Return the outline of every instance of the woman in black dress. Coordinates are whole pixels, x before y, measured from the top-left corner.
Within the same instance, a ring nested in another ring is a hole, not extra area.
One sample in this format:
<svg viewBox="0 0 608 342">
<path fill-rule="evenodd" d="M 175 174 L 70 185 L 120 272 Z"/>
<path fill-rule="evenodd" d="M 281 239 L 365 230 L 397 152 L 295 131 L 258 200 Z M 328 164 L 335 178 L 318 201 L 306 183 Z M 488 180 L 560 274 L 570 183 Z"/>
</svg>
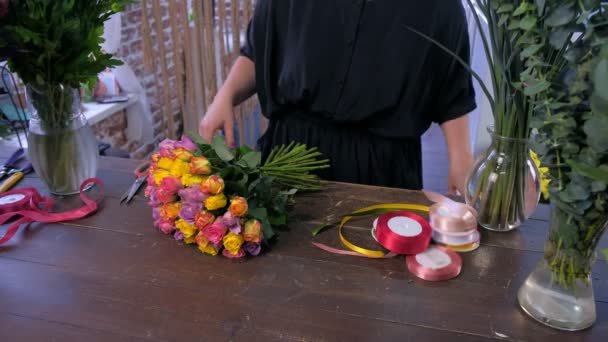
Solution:
<svg viewBox="0 0 608 342">
<path fill-rule="evenodd" d="M 218 129 L 223 129 L 228 143 L 233 144 L 233 107 L 257 92 L 263 114 L 269 118 L 269 128 L 259 142 L 263 155 L 268 155 L 273 146 L 295 141 L 317 147 L 331 162 L 331 168 L 320 175 L 323 179 L 338 181 L 414 189 L 422 189 L 421 136 L 433 122 L 440 124 L 446 137 L 450 161 L 449 180 L 450 192 L 462 191 L 467 173 L 472 161 L 469 143 L 468 113 L 476 107 L 471 75 L 451 56 L 411 31 L 408 26 L 429 35 L 468 61 L 469 57 L 469 43 L 466 17 L 460 0 L 258 0 L 254 16 L 249 25 L 246 44 L 200 125 L 200 134 L 209 141 Z"/>
</svg>

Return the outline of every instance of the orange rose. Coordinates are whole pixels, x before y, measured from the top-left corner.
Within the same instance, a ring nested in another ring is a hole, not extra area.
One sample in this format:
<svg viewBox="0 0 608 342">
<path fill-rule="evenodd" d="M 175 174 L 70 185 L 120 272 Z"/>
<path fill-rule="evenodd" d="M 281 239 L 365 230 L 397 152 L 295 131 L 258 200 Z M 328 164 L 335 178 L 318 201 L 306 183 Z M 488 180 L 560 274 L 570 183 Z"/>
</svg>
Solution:
<svg viewBox="0 0 608 342">
<path fill-rule="evenodd" d="M 208 193 L 214 195 L 220 194 L 224 189 L 224 180 L 216 175 L 213 175 L 209 177 L 202 183 L 201 188 L 201 190 L 206 193 Z"/>
<path fill-rule="evenodd" d="M 211 164 L 207 158 L 203 157 L 193 157 L 190 162 L 190 173 L 198 175 L 207 175 L 211 174 L 212 170 L 211 168 Z"/>
<path fill-rule="evenodd" d="M 243 237 L 244 241 L 257 243 L 257 244 L 261 243 L 263 236 L 261 224 L 258 220 L 253 219 L 246 222 L 244 226 Z"/>
<path fill-rule="evenodd" d="M 195 224 L 198 229 L 201 230 L 210 225 L 215 221 L 215 216 L 211 213 L 207 211 L 203 210 L 202 210 L 195 215 Z"/>
<path fill-rule="evenodd" d="M 161 207 L 160 212 L 160 214 L 163 219 L 170 220 L 174 220 L 178 217 L 182 206 L 180 202 L 174 202 L 172 203 L 168 203 Z"/>
<path fill-rule="evenodd" d="M 235 197 L 230 200 L 230 205 L 229 210 L 231 214 L 235 217 L 243 217 L 247 212 L 248 208 L 248 204 L 246 199 L 242 197 Z"/>
<path fill-rule="evenodd" d="M 191 159 L 193 156 L 192 152 L 186 149 L 182 148 L 176 148 L 174 152 L 177 159 L 184 161 L 189 163 Z"/>
</svg>

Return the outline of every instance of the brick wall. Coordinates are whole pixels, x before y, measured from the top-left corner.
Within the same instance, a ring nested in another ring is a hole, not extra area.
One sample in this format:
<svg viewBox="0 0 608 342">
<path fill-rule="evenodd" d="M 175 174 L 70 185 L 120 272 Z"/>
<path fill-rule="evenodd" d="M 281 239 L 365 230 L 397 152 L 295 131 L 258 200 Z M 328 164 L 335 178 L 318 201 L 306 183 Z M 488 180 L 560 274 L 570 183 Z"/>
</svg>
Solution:
<svg viewBox="0 0 608 342">
<path fill-rule="evenodd" d="M 118 113 L 101 122 L 93 127 L 98 139 L 109 143 L 116 147 L 129 151 L 133 158 L 144 158 L 154 149 L 154 145 L 165 138 L 162 125 L 162 109 L 163 93 L 161 69 L 159 61 L 151 61 L 152 68 L 146 68 L 144 64 L 143 41 L 143 27 L 141 1 L 127 6 L 122 15 L 122 36 L 121 47 L 116 55 L 132 68 L 143 87 L 151 110 L 154 127 L 154 143 L 145 145 L 138 141 L 127 141 L 125 133 L 127 123 L 124 112 Z M 163 41 L 167 42 L 166 47 L 169 79 L 172 103 L 171 109 L 175 119 L 176 132 L 181 131 L 181 116 L 179 112 L 178 100 L 174 84 L 176 80 L 172 59 L 171 40 L 169 33 L 170 24 L 166 0 L 160 0 L 161 5 L 164 34 Z M 158 49 L 155 30 L 151 30 L 152 46 L 154 50 Z M 155 24 L 150 5 L 149 4 L 148 15 L 149 24 L 153 29 Z"/>
</svg>

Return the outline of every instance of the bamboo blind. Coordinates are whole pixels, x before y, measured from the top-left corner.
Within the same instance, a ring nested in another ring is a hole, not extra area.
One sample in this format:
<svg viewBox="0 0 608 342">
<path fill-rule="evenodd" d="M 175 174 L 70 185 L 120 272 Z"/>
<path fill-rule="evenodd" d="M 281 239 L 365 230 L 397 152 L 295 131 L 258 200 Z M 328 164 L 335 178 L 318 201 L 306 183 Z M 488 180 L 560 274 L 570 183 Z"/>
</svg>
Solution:
<svg viewBox="0 0 608 342">
<path fill-rule="evenodd" d="M 184 131 L 197 131 L 199 122 L 209 106 L 239 53 L 248 23 L 253 13 L 255 0 L 142 0 L 142 23 L 144 62 L 146 69 L 154 73 L 158 91 L 156 96 L 161 106 L 161 128 L 167 137 L 175 139 L 179 129 L 175 114 L 179 111 Z M 260 114 L 256 120 L 254 113 L 258 107 L 257 99 L 250 99 L 234 110 L 237 122 L 239 142 L 253 146 L 255 142 L 253 138 L 261 133 L 267 125 Z M 256 121 L 260 131 L 256 133 Z"/>
</svg>

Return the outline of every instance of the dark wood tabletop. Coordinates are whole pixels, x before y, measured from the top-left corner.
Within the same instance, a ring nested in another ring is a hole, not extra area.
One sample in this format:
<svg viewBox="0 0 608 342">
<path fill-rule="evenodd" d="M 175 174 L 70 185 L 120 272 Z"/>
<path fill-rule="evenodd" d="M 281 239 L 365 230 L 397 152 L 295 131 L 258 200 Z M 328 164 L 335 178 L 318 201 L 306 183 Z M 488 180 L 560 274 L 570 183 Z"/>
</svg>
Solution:
<svg viewBox="0 0 608 342">
<path fill-rule="evenodd" d="M 443 282 L 426 282 L 415 277 L 407 271 L 403 258 L 376 260 L 329 254 L 312 246 L 312 240 L 340 247 L 336 230 L 327 231 L 313 239 L 312 228 L 329 217 L 336 217 L 363 206 L 390 202 L 429 203 L 420 192 L 331 183 L 321 192 L 299 196 L 288 231 L 281 232 L 279 241 L 270 252 L 256 258 L 237 260 L 205 256 L 192 246 L 185 246 L 153 229 L 150 210 L 142 193 L 128 206 L 119 206 L 119 198 L 133 180 L 132 169 L 139 163 L 132 160 L 101 158 L 98 175 L 105 183 L 105 200 L 100 211 L 86 219 L 62 224 L 31 224 L 0 248 L 0 341 L 226 341 L 230 340 L 359 341 L 455 341 L 500 340 L 547 341 L 608 341 L 608 266 L 602 256 L 594 265 L 594 281 L 598 318 L 593 328 L 582 332 L 568 333 L 550 329 L 529 319 L 518 307 L 515 293 L 540 259 L 547 229 L 548 207 L 543 206 L 518 230 L 508 233 L 482 232 L 482 246 L 474 252 L 462 254 L 464 269 L 458 278 Z M 374 246 L 369 230 L 370 220 L 357 220 L 347 227 L 344 233 L 352 240 L 370 248 Z M 57 199 L 57 210 L 66 210 L 81 205 L 77 197 Z M 20 182 L 19 187 L 34 186 L 45 194 L 45 188 L 34 174 Z M 0 158 L 8 157 L 8 150 L 0 148 Z M 600 247 L 608 247 L 605 236 Z"/>
</svg>

